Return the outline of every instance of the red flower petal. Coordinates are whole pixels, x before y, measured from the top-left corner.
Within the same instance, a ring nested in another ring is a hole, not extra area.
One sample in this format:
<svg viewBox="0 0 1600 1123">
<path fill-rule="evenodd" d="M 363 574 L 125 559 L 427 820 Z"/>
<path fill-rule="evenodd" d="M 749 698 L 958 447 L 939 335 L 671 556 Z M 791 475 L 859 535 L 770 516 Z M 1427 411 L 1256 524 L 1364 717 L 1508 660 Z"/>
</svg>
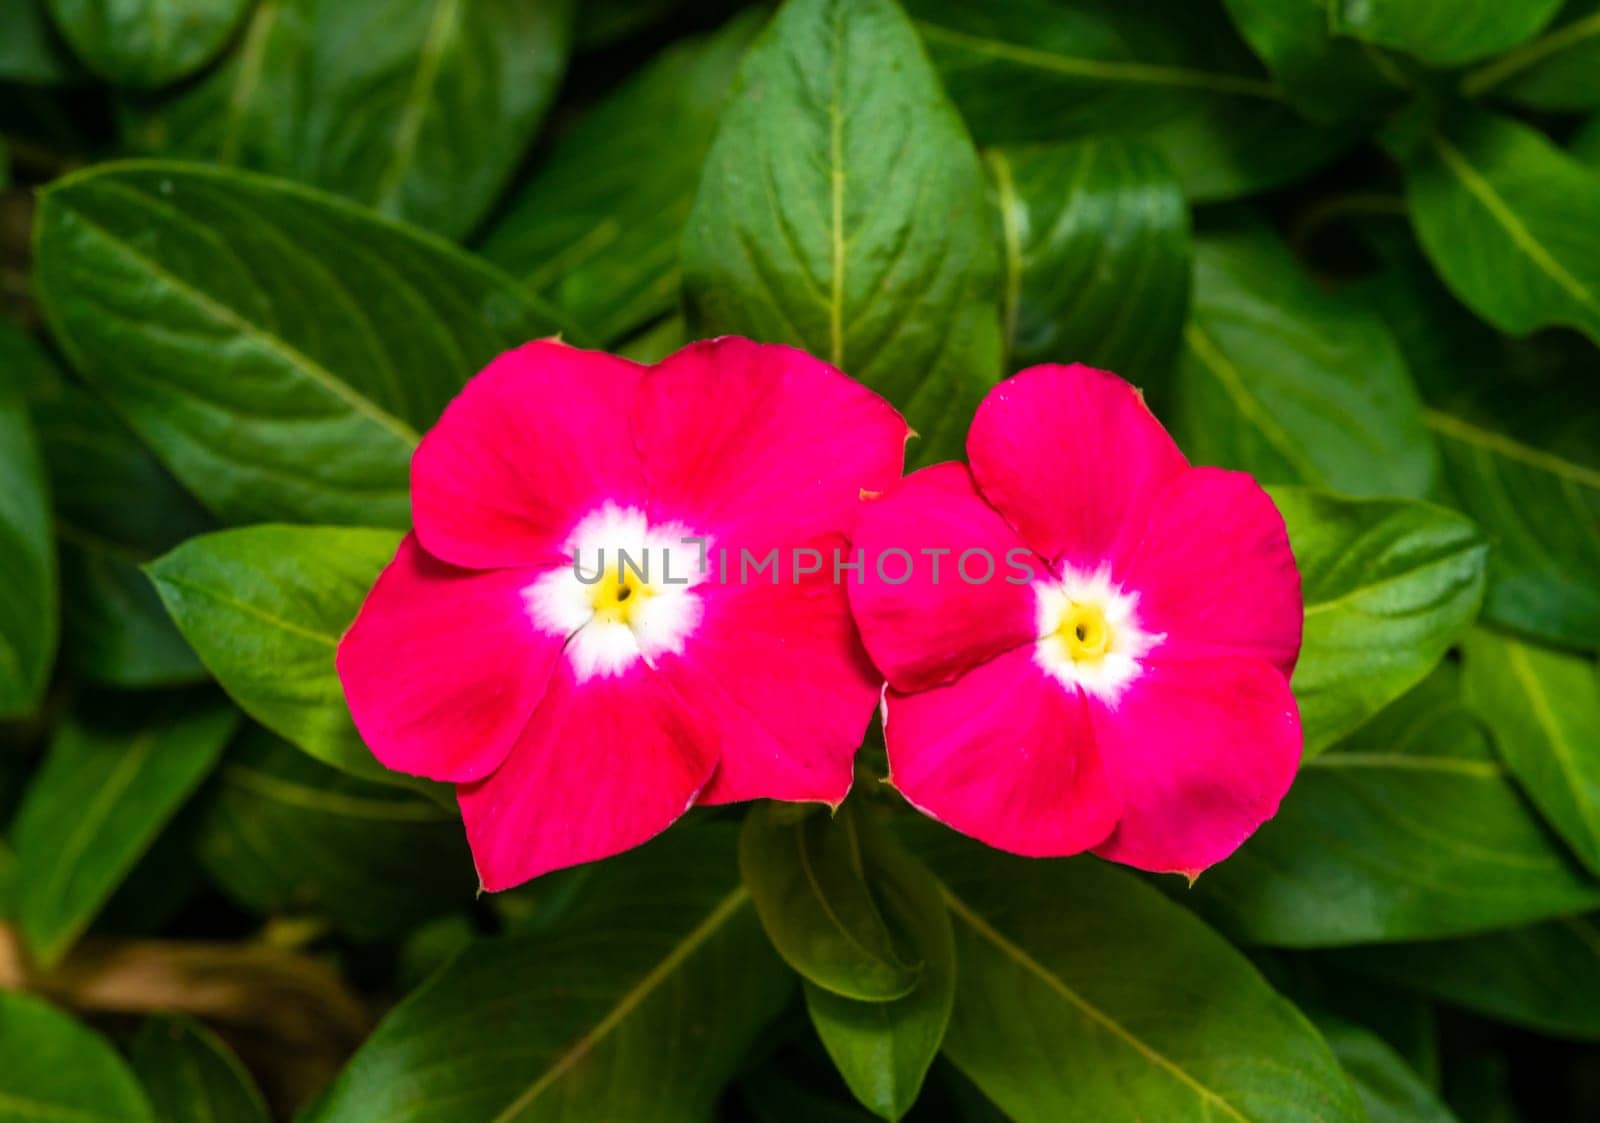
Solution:
<svg viewBox="0 0 1600 1123">
<path fill-rule="evenodd" d="M 459 788 L 459 801 L 480 882 L 487 891 L 509 888 L 551 870 L 605 857 L 643 843 L 669 826 L 686 811 L 716 766 L 715 733 L 654 673 L 643 667 L 618 677 L 598 677 L 577 685 L 565 660 L 553 675 L 545 698 L 503 765 L 487 778 Z"/>
<path fill-rule="evenodd" d="M 413 514 L 417 534 L 430 553 L 456 565 L 477 568 L 556 563 L 562 560 L 561 544 L 578 520 L 608 498 L 624 506 L 642 500 L 643 474 L 629 428 L 636 390 L 646 368 L 627 360 L 546 340 L 534 342 L 502 355 L 466 385 L 418 447 L 411 463 Z"/>
<path fill-rule="evenodd" d="M 1095 739 L 1125 807 L 1115 833 L 1094 851 L 1105 858 L 1151 871 L 1195 874 L 1231 854 L 1260 824 L 1273 815 L 1296 774 L 1302 746 L 1297 708 L 1284 676 L 1266 662 L 1244 659 L 1219 659 L 1188 663 L 1154 664 L 1122 695 L 1114 711 L 1091 701 Z"/>
<path fill-rule="evenodd" d="M 887 693 L 885 727 L 892 783 L 913 805 L 939 821 L 997 848 L 1029 856 L 1056 856 L 1077 853 L 1104 841 L 1116 824 L 1121 805 L 1095 746 L 1087 704 L 1079 694 L 1064 689 L 1034 664 L 1032 645 L 1005 653 L 947 685 L 914 694 Z"/>
<path fill-rule="evenodd" d="M 478 780 L 500 764 L 542 697 L 563 639 L 535 629 L 521 594 L 537 573 L 526 569 L 482 573 L 459 569 L 434 559 L 408 534 L 373 588 L 336 652 L 337 668 L 355 724 L 376 757 L 389 769 L 443 781 Z"/>
<path fill-rule="evenodd" d="M 999 383 L 979 405 L 966 444 L 973 474 L 984 497 L 1009 520 L 1029 546 L 1049 559 L 1087 570 L 1121 561 L 1138 540 L 1160 493 L 1188 467 L 1186 459 L 1131 385 L 1112 374 L 1076 364 L 1035 366 Z"/>
<path fill-rule="evenodd" d="M 995 655 L 1036 638 L 1035 596 L 1029 587 L 1007 579 L 1038 572 L 1037 560 L 1010 526 L 980 497 L 965 465 L 950 462 L 917 471 L 863 507 L 851 540 L 864 559 L 864 581 L 850 580 L 849 597 L 869 653 L 896 690 L 913 691 L 947 681 Z M 966 571 L 974 581 L 964 580 L 959 565 L 962 553 L 973 548 L 982 552 L 970 559 Z M 994 571 L 987 581 L 975 583 L 986 571 L 991 558 Z M 924 549 L 948 551 L 937 558 L 923 555 Z M 900 584 L 890 583 L 909 571 L 909 578 Z"/>
<path fill-rule="evenodd" d="M 1140 617 L 1146 627 L 1167 637 L 1150 655 L 1153 660 L 1179 660 L 1235 655 L 1267 660 L 1288 676 L 1292 672 L 1301 644 L 1303 613 L 1300 579 L 1282 518 L 1268 495 L 1248 474 L 1201 467 L 1184 474 L 1171 486 L 1153 512 L 1145 535 L 1126 571 L 1126 586 L 1138 592 Z"/>
</svg>

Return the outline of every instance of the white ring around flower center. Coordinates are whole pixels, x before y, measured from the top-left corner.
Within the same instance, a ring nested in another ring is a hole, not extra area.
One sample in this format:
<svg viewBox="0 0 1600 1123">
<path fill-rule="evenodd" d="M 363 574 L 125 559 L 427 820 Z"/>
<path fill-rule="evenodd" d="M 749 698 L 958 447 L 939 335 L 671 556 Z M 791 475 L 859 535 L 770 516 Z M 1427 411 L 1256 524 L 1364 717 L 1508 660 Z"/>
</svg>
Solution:
<svg viewBox="0 0 1600 1123">
<path fill-rule="evenodd" d="M 703 581 L 701 540 L 684 542 L 695 533 L 677 521 L 651 526 L 642 510 L 608 502 L 588 513 L 576 526 L 562 547 L 571 562 L 543 574 L 523 590 L 524 603 L 537 628 L 567 638 L 565 649 L 579 683 L 596 676 L 620 676 L 641 658 L 649 666 L 663 653 L 679 654 L 702 618 L 702 605 L 694 587 Z"/>
<path fill-rule="evenodd" d="M 1067 688 L 1080 688 L 1114 709 L 1123 692 L 1142 672 L 1142 659 L 1165 638 L 1165 634 L 1148 632 L 1140 626 L 1137 611 L 1138 594 L 1122 590 L 1111 578 L 1108 567 L 1087 574 L 1067 569 L 1058 580 L 1035 581 L 1037 639 L 1034 657 L 1036 664 Z M 1101 620 L 1107 633 L 1102 650 L 1087 657 L 1075 657 L 1072 640 L 1062 630 L 1081 614 L 1082 607 Z"/>
</svg>

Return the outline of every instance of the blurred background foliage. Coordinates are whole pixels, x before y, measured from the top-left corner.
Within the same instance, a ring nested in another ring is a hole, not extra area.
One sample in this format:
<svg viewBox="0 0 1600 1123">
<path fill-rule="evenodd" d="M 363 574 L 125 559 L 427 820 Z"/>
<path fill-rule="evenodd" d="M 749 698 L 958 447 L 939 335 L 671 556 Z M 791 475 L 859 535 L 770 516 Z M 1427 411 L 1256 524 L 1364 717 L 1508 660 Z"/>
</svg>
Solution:
<svg viewBox="0 0 1600 1123">
<path fill-rule="evenodd" d="M 1347 1119 L 1543 1123 L 1600 1119 L 1600 55 L 1600 2 L 1548 0 L 793 0 L 782 8 L 723 0 L 0 0 L 0 1119 L 698 1121 Z M 921 432 L 918 462 L 956 455 L 971 406 L 999 376 L 1033 362 L 1087 360 L 1135 380 L 1194 460 L 1249 470 L 1274 489 L 1307 581 L 1306 651 L 1296 674 L 1308 759 L 1278 818 L 1190 890 L 1080 860 L 1031 864 L 972 849 L 923 823 L 889 833 L 894 797 L 865 780 L 853 802 L 867 859 L 821 824 L 737 809 L 702 814 L 636 855 L 480 898 L 450 793 L 383 773 L 354 735 L 330 651 L 406 523 L 409 450 L 466 377 L 504 347 L 550 333 L 650 360 L 692 337 L 728 331 L 803 345 L 888 395 Z M 851 904 L 891 918 L 864 964 L 817 935 L 820 913 Z M 829 876 L 793 891 L 795 840 Z"/>
</svg>

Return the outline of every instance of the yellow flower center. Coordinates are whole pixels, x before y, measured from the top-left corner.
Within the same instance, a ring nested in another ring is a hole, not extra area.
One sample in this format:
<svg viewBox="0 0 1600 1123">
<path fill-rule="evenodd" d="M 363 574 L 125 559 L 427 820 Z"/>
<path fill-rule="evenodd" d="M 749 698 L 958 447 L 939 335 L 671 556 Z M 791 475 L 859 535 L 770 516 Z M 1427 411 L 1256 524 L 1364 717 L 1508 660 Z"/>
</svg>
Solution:
<svg viewBox="0 0 1600 1123">
<path fill-rule="evenodd" d="M 635 613 L 642 602 L 655 595 L 656 590 L 642 580 L 632 568 L 618 564 L 610 566 L 601 579 L 590 588 L 590 602 L 597 620 L 631 625 Z"/>
<path fill-rule="evenodd" d="M 1068 656 L 1075 662 L 1094 662 L 1100 660 L 1111 647 L 1112 634 L 1104 612 L 1098 605 L 1072 601 L 1063 615 L 1057 632 L 1064 642 Z"/>
</svg>

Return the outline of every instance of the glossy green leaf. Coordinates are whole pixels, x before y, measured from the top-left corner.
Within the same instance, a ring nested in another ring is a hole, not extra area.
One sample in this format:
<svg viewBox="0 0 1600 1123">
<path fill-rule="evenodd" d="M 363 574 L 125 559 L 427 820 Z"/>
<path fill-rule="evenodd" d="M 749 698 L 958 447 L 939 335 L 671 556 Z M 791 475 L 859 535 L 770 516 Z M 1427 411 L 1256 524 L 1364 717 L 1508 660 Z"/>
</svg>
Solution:
<svg viewBox="0 0 1600 1123">
<path fill-rule="evenodd" d="M 1449 66 L 1467 63 L 1511 48 L 1534 36 L 1559 10 L 1564 0 L 1520 0 L 1514 3 L 1492 0 L 1329 0 L 1328 13 L 1332 32 L 1405 52 L 1436 66 Z"/>
<path fill-rule="evenodd" d="M 63 1120 L 72 1123 L 154 1123 L 155 1117 L 132 1074 L 107 1041 L 42 999 L 22 992 L 0 988 L 0 1055 L 7 1062 L 0 1066 L 0 1119 L 7 1123 Z"/>
<path fill-rule="evenodd" d="M 1469 515 L 1483 527 L 1491 543 L 1484 615 L 1496 623 L 1567 645 L 1592 647 L 1600 642 L 1600 440 L 1600 384 L 1588 376 L 1593 350 L 1586 340 L 1546 333 L 1529 340 L 1509 340 L 1473 317 L 1436 281 L 1410 239 L 1370 230 L 1387 267 L 1364 287 L 1367 301 L 1389 323 L 1426 400 L 1425 420 L 1442 455 L 1441 500 Z"/>
<path fill-rule="evenodd" d="M 0 570 L 5 576 L 0 582 L 0 719 L 28 714 L 39 705 L 53 664 L 59 630 L 57 562 L 50 529 L 50 501 L 40 448 L 23 395 L 0 371 Z"/>
<path fill-rule="evenodd" d="M 1499 755 L 1553 827 L 1590 869 L 1600 876 L 1600 678 L 1594 660 L 1565 654 L 1481 631 L 1470 636 L 1465 646 L 1463 686 L 1465 702 L 1491 730 Z"/>
<path fill-rule="evenodd" d="M 379 573 L 393 556 L 400 536 L 383 530 L 265 525 L 194 537 L 147 568 L 174 621 L 212 675 L 248 715 L 326 764 L 359 777 L 395 783 L 405 780 L 381 766 L 362 743 L 350 718 L 334 663 L 337 645 Z"/>
<path fill-rule="evenodd" d="M 60 727 L 44 761 L 27 788 L 13 832 L 19 867 L 18 913 L 22 932 L 36 960 L 49 966 L 59 959 L 79 936 L 171 818 L 213 768 L 238 722 L 238 712 L 216 698 L 184 693 L 115 706 L 102 699 L 83 707 Z"/>
<path fill-rule="evenodd" d="M 205 677 L 203 668 L 175 628 L 140 565 L 187 538 L 212 528 L 213 521 L 100 400 L 76 385 L 57 379 L 34 395 L 32 405 L 55 500 L 63 595 L 65 653 L 72 666 L 89 680 L 113 686 L 142 687 L 196 682 Z"/>
<path fill-rule="evenodd" d="M 1314 127 L 1293 111 L 1217 5 L 1160 0 L 1133 5 L 1107 0 L 1062 4 L 1046 0 L 1012 0 L 1002 5 L 971 4 L 961 0 L 908 0 L 907 6 L 952 97 L 981 145 L 1027 144 L 1109 133 L 1140 136 L 1156 146 L 1177 172 L 1191 199 L 1210 200 L 1246 194 L 1295 178 L 1335 154 L 1353 138 L 1352 132 Z"/>
<path fill-rule="evenodd" d="M 831 815 L 780 804 L 769 804 L 747 814 L 738 845 L 741 873 L 768 936 L 787 963 L 811 983 L 844 997 L 865 1001 L 886 1001 L 907 995 L 915 985 L 923 964 L 911 956 L 876 890 L 878 880 L 896 871 L 879 867 L 880 846 L 875 845 L 867 822 L 851 809 Z"/>
<path fill-rule="evenodd" d="M 80 59 L 101 78 L 135 88 L 150 88 L 170 83 L 197 70 L 221 50 L 250 7 L 250 0 L 189 0 L 176 4 L 163 0 L 47 0 L 55 24 Z"/>
<path fill-rule="evenodd" d="M 1562 918 L 1519 929 L 1450 940 L 1355 949 L 1338 954 L 1340 963 L 1396 986 L 1420 991 L 1441 1001 L 1551 1035 L 1600 1041 L 1600 921 L 1591 916 Z"/>
<path fill-rule="evenodd" d="M 943 880 L 955 927 L 958 968 L 955 1007 L 943 1048 L 957 1066 L 1016 1123 L 1098 1123 L 1113 1119 L 1142 1118 L 1174 1123 L 1224 1119 L 1268 1123 L 1333 1123 L 1364 1118 L 1358 1100 L 1320 1036 L 1293 1006 L 1271 989 L 1244 957 L 1186 911 L 1134 877 L 1091 859 L 1046 862 L 1001 855 L 931 826 L 918 830 L 916 847 Z"/>
<path fill-rule="evenodd" d="M 737 872 L 733 829 L 676 829 L 655 843 L 597 868 L 576 908 L 552 931 L 476 943 L 401 1003 L 366 1042 L 306 1123 L 456 1123 L 464 1119 L 527 1123 L 605 1119 L 610 1123 L 703 1123 L 754 1038 L 788 1001 L 793 979 L 769 947 Z"/>
<path fill-rule="evenodd" d="M 1571 0 L 1563 6 L 1559 17 L 1544 33 L 1463 76 L 1460 92 L 1470 97 L 1487 96 L 1506 99 L 1530 107 L 1553 110 L 1576 110 L 1600 108 L 1600 4 L 1593 0 Z"/>
<path fill-rule="evenodd" d="M 339 930 L 360 941 L 401 935 L 422 920 L 471 904 L 477 885 L 459 817 L 432 801 L 391 785 L 370 783 L 330 769 L 259 727 L 251 727 L 230 751 L 198 808 L 195 846 L 211 880 L 240 905 L 260 913 L 300 913 L 327 919 Z"/>
<path fill-rule="evenodd" d="M 917 44 L 915 33 L 892 0 L 790 0 L 740 67 L 740 87 L 723 114 L 688 224 L 684 249 L 684 287 L 691 331 L 697 335 L 731 333 L 802 346 L 887 396 L 923 436 L 916 455 L 931 460 L 957 452 L 973 407 L 1000 373 L 998 254 L 985 210 L 983 178 L 976 153 Z"/>
<path fill-rule="evenodd" d="M 1316 1016 L 1316 1025 L 1352 1082 L 1366 1110 L 1369 1123 L 1456 1123 L 1455 1116 L 1394 1049 L 1375 1033 L 1354 1023 L 1330 1016 Z"/>
<path fill-rule="evenodd" d="M 228 522 L 279 519 L 401 526 L 409 522 L 408 463 L 415 442 L 465 381 L 498 352 L 556 329 L 556 321 L 505 276 L 435 240 L 326 196 L 260 177 L 175 165 L 132 163 L 101 166 L 56 182 L 42 194 L 36 220 L 38 296 L 66 354 L 185 486 Z"/>
<path fill-rule="evenodd" d="M 1000 234 L 1004 271 L 1003 320 L 1009 370 L 1044 362 L 1086 362 L 1145 384 L 1162 378 L 1176 349 L 1188 302 L 1191 249 L 1189 211 L 1175 175 L 1156 151 L 1138 142 L 1096 138 L 1050 146 L 990 150 L 984 154 Z"/>
<path fill-rule="evenodd" d="M 806 1003 L 813 1024 L 829 1056 L 858 1100 L 883 1119 L 899 1120 L 917 1100 L 925 1078 L 943 1040 L 953 1005 L 956 969 L 952 922 L 930 871 L 863 815 L 855 816 L 862 822 L 864 873 L 893 934 L 919 966 L 911 992 L 889 1001 L 864 1002 L 847 998 L 807 980 L 803 983 Z"/>
<path fill-rule="evenodd" d="M 1439 937 L 1525 923 L 1600 906 L 1600 882 L 1587 875 L 1539 818 L 1493 753 L 1485 731 L 1459 701 L 1459 683 L 1453 669 L 1444 669 L 1334 749 L 1306 762 L 1277 814 L 1229 859 L 1205 872 L 1187 898 L 1225 931 L 1246 942 L 1307 947 Z"/>
<path fill-rule="evenodd" d="M 79 69 L 47 13 L 44 0 L 0 0 L 0 25 L 7 33 L 0 37 L 0 80 L 45 85 L 67 82 L 80 74 Z"/>
<path fill-rule="evenodd" d="M 1417 233 L 1432 263 L 1455 294 L 1488 321 L 1505 331 L 1520 334 L 1551 325 L 1570 326 L 1600 341 L 1600 178 L 1532 128 L 1505 119 L 1465 110 L 1421 144 L 1407 165 L 1407 196 Z"/>
<path fill-rule="evenodd" d="M 1311 755 L 1349 732 L 1424 678 L 1475 617 L 1482 598 L 1487 547 L 1477 527 L 1459 515 L 1431 505 L 1404 501 L 1347 499 L 1302 488 L 1273 488 L 1272 495 L 1285 521 L 1301 575 L 1305 610 L 1304 640 L 1293 683 L 1305 731 L 1306 755 Z"/>
<path fill-rule="evenodd" d="M 181 1015 L 158 1015 L 147 1020 L 129 1045 L 129 1061 L 161 1123 L 269 1123 L 271 1117 L 266 1104 L 251 1075 L 224 1042 L 198 1022 Z"/>
<path fill-rule="evenodd" d="M 1329 10 L 1339 0 L 1224 0 L 1227 11 L 1242 35 L 1282 85 L 1296 108 L 1315 120 L 1334 121 L 1354 115 L 1369 114 L 1407 91 L 1411 82 L 1396 62 L 1369 44 L 1335 35 L 1330 25 Z"/>
<path fill-rule="evenodd" d="M 1299 483 L 1353 495 L 1421 498 L 1429 492 L 1438 464 L 1402 354 L 1382 320 L 1358 302 L 1325 293 L 1301 269 L 1285 246 L 1266 228 L 1250 224 L 1200 238 L 1196 247 L 1193 305 L 1175 387 L 1174 428 L 1185 451 L 1196 461 L 1249 471 L 1264 483 Z"/>
<path fill-rule="evenodd" d="M 304 93 L 297 167 L 262 169 L 289 174 L 371 205 L 378 211 L 457 237 L 470 231 L 495 199 L 535 133 L 564 70 L 571 31 L 572 0 L 390 0 L 384 4 L 317 3 L 303 73 L 297 75 Z"/>
<path fill-rule="evenodd" d="M 746 12 L 711 37 L 672 47 L 563 135 L 524 186 L 518 189 L 481 244 L 483 254 L 586 326 L 602 341 L 615 341 L 676 309 L 679 299 L 681 242 L 706 155 L 740 61 L 762 22 L 759 12 Z M 639 174 L 619 174 L 619 169 L 639 169 Z"/>
</svg>

